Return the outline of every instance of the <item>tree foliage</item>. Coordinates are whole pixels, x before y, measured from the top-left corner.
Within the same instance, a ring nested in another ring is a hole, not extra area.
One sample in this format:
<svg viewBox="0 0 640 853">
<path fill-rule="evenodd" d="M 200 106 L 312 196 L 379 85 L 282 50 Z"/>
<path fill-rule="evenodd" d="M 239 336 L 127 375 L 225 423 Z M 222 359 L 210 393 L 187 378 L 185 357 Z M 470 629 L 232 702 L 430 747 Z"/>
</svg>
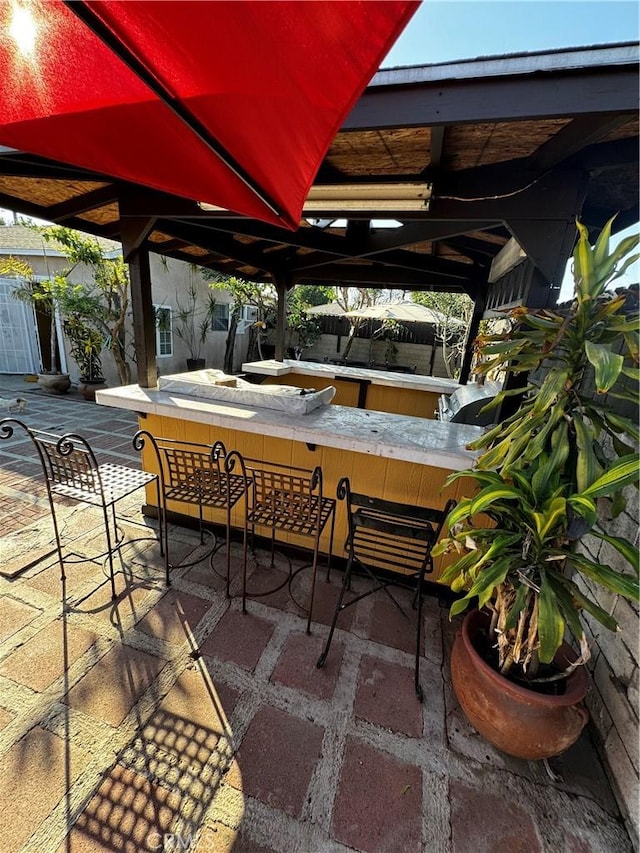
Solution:
<svg viewBox="0 0 640 853">
<path fill-rule="evenodd" d="M 272 325 L 276 310 L 276 292 L 273 285 L 248 281 L 235 276 L 226 276 L 214 273 L 202 267 L 202 275 L 212 289 L 229 293 L 231 297 L 228 335 L 226 341 L 223 368 L 225 372 L 231 374 L 234 370 L 234 353 L 238 325 L 242 317 L 243 309 L 247 306 L 255 307 L 257 314 L 256 321 L 250 326 L 247 359 L 254 360 L 256 351 L 260 353 L 262 339 L 269 325 Z"/>
<path fill-rule="evenodd" d="M 63 274 L 67 280 L 78 265 L 83 264 L 90 268 L 94 283 L 78 285 L 83 289 L 86 300 L 87 322 L 103 335 L 105 348 L 111 353 L 115 363 L 120 383 L 124 385 L 131 383 L 131 368 L 128 358 L 130 346 L 126 323 L 129 307 L 129 273 L 121 254 L 111 259 L 96 239 L 62 226 L 37 227 L 43 238 L 65 252 L 69 265 Z"/>
<path fill-rule="evenodd" d="M 426 291 L 412 293 L 413 301 L 437 312 L 442 319 L 436 324 L 435 331 L 436 339 L 442 344 L 444 364 L 449 376 L 455 377 L 464 352 L 466 337 L 465 331 L 468 327 L 473 309 L 473 303 L 469 296 L 463 293 L 456 293 Z"/>
</svg>

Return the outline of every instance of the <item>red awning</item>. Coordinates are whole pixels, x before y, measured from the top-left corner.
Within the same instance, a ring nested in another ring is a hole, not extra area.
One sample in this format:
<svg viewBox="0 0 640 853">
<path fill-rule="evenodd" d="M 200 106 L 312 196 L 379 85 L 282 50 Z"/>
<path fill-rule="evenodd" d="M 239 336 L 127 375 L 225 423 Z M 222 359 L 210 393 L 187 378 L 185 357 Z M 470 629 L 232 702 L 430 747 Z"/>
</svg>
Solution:
<svg viewBox="0 0 640 853">
<path fill-rule="evenodd" d="M 320 2 L 245 0 L 233 2 L 157 2 L 153 0 L 100 0 L 66 3 L 59 0 L 12 0 L 0 3 L 0 144 L 276 223 L 297 227 L 305 197 L 332 139 L 380 63 L 419 4 L 413 0 L 324 0 Z M 231 168 L 219 157 L 230 155 Z"/>
</svg>

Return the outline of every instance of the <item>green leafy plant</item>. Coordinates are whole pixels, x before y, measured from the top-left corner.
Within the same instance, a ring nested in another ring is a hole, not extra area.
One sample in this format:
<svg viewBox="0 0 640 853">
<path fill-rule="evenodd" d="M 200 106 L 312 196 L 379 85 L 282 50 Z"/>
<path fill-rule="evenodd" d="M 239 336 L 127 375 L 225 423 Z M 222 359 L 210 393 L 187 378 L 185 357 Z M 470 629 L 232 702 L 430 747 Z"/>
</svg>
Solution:
<svg viewBox="0 0 640 853">
<path fill-rule="evenodd" d="M 93 283 L 83 285 L 83 294 L 91 298 L 91 306 L 85 302 L 85 307 L 92 312 L 85 316 L 92 327 L 102 335 L 104 348 L 112 354 L 120 383 L 125 386 L 131 383 L 132 373 L 128 355 L 130 348 L 127 328 L 129 315 L 129 278 L 128 269 L 121 255 L 110 257 L 97 240 L 72 229 L 61 226 L 36 227 L 44 239 L 64 251 L 69 263 L 63 275 L 68 278 L 78 265 L 83 264 L 89 268 L 93 277 Z"/>
<path fill-rule="evenodd" d="M 473 310 L 473 302 L 467 294 L 459 293 L 435 292 L 426 291 L 412 293 L 413 301 L 437 312 L 438 319 L 434 329 L 436 341 L 441 344 L 443 360 L 448 377 L 455 378 L 459 377 L 460 367 L 464 353 L 466 338 L 466 332 Z"/>
<path fill-rule="evenodd" d="M 176 297 L 176 305 L 174 329 L 176 336 L 184 342 L 188 350 L 190 358 L 195 360 L 200 359 L 203 346 L 206 340 L 211 327 L 216 300 L 213 295 L 209 292 L 205 305 L 200 304 L 199 294 L 192 270 L 192 275 L 186 297 L 186 301 L 182 302 Z"/>
<path fill-rule="evenodd" d="M 61 320 L 66 337 L 83 379 L 102 379 L 101 350 L 106 349 L 112 352 L 121 384 L 131 383 L 131 369 L 126 357 L 126 322 L 128 311 L 128 273 L 122 257 L 108 258 L 97 240 L 62 226 L 29 226 L 42 236 L 43 240 L 64 251 L 68 262 L 64 270 L 42 281 L 36 280 L 31 265 L 17 258 L 8 258 L 0 264 L 0 273 L 14 275 L 20 279 L 13 292 L 16 298 L 43 309 L 50 316 L 51 374 L 60 373 L 57 317 Z M 69 277 L 80 264 L 87 265 L 93 276 L 93 282 L 72 282 Z M 43 242 L 43 252 L 46 259 L 46 250 Z"/>
<path fill-rule="evenodd" d="M 37 281 L 33 276 L 33 272 L 30 268 L 24 270 L 7 266 L 4 273 L 11 272 L 24 277 L 13 290 L 13 295 L 21 301 L 42 309 L 50 316 L 50 374 L 57 374 L 61 373 L 59 354 L 59 346 L 56 317 L 61 314 L 69 289 L 69 283 L 65 277 L 58 275 L 49 280 Z"/>
<path fill-rule="evenodd" d="M 385 362 L 390 363 L 395 362 L 398 350 L 395 342 L 400 336 L 402 332 L 406 327 L 401 323 L 394 319 L 384 319 L 381 323 L 377 330 L 372 333 L 369 340 L 369 362 L 373 362 L 373 348 L 375 340 L 381 340 L 385 342 Z"/>
<path fill-rule="evenodd" d="M 276 313 L 276 295 L 274 287 L 269 284 L 249 281 L 233 276 L 219 274 L 212 276 L 211 270 L 202 267 L 202 275 L 212 289 L 223 291 L 231 295 L 229 323 L 225 347 L 223 366 L 225 373 L 232 374 L 234 370 L 235 343 L 238 328 L 245 306 L 251 306 L 256 309 L 257 319 L 249 328 L 250 337 L 247 349 L 247 360 L 252 360 L 255 356 L 255 351 L 260 349 L 261 339 Z"/>
<path fill-rule="evenodd" d="M 321 336 L 321 327 L 319 319 L 313 315 L 309 314 L 303 305 L 298 302 L 294 301 L 287 304 L 287 326 L 290 336 L 290 341 L 295 350 L 300 354 L 307 348 L 311 347 Z"/>
<path fill-rule="evenodd" d="M 573 259 L 575 296 L 567 310 L 516 309 L 513 330 L 504 336 L 485 336 L 477 342 L 483 372 L 509 367 L 515 373 L 530 377 L 519 410 L 470 446 L 483 451 L 473 469 L 452 474 L 448 483 L 463 477 L 475 483 L 476 494 L 459 502 L 448 518 L 450 534 L 433 553 L 455 553 L 456 561 L 445 570 L 440 580 L 463 594 L 451 607 L 452 616 L 463 611 L 473 601 L 491 610 L 490 638 L 497 643 L 498 667 L 503 674 L 540 678 L 539 664 L 551 664 L 568 627 L 581 646 L 580 664 L 588 659 L 589 651 L 582 617 L 586 612 L 612 631 L 617 623 L 579 581 L 583 578 L 630 600 L 638 601 L 639 552 L 627 539 L 607 534 L 601 524 L 606 504 L 614 516 L 625 506 L 625 487 L 639 482 L 638 422 L 615 411 L 612 400 L 638 407 L 638 312 L 625 312 L 626 295 L 613 293 L 605 288 L 639 256 L 632 254 L 639 237 L 629 237 L 610 251 L 611 221 L 591 248 L 586 228 L 578 223 L 579 236 Z M 609 543 L 619 553 L 624 569 L 600 564 L 579 551 L 577 545 L 588 534 Z M 500 393 L 496 406 L 515 391 Z"/>
<path fill-rule="evenodd" d="M 10 258 L 3 268 L 6 273 L 12 273 L 21 277 L 13 291 L 13 295 L 19 300 L 44 309 L 50 315 L 50 344 L 51 348 L 49 373 L 56 374 L 61 373 L 58 352 L 57 316 L 62 319 L 65 331 L 73 330 L 74 338 L 71 342 L 74 358 L 85 346 L 87 336 L 94 336 L 91 347 L 98 347 L 98 354 L 103 347 L 103 337 L 97 334 L 91 324 L 99 316 L 100 304 L 84 285 L 71 283 L 65 274 L 57 274 L 48 279 L 39 281 L 33 277 L 33 272 L 29 265 L 17 260 L 13 265 Z M 78 362 L 81 372 L 83 366 Z"/>
<path fill-rule="evenodd" d="M 76 313 L 67 317 L 64 322 L 64 330 L 70 346 L 71 353 L 79 368 L 81 380 L 87 382 L 99 382 L 104 380 L 102 368 L 101 354 L 104 344 L 104 339 L 102 334 L 86 322 L 81 315 Z"/>
</svg>

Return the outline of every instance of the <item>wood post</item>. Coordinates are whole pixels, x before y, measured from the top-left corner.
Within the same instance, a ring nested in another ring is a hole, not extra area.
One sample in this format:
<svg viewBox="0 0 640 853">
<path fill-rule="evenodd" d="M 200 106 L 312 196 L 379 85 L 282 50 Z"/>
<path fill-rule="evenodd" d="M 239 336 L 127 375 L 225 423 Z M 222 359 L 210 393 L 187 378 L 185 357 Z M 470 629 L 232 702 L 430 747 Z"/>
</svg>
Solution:
<svg viewBox="0 0 640 853">
<path fill-rule="evenodd" d="M 131 294 L 138 383 L 141 388 L 156 388 L 158 378 L 156 358 L 156 333 L 155 314 L 153 306 L 151 280 L 148 249 L 141 248 L 127 256 L 130 272 Z"/>
<path fill-rule="evenodd" d="M 277 307 L 276 328 L 275 351 L 275 360 L 283 362 L 285 353 L 286 319 L 286 297 L 287 291 L 293 287 L 293 279 L 291 275 L 286 273 L 275 273 L 274 278 L 277 294 Z"/>
</svg>

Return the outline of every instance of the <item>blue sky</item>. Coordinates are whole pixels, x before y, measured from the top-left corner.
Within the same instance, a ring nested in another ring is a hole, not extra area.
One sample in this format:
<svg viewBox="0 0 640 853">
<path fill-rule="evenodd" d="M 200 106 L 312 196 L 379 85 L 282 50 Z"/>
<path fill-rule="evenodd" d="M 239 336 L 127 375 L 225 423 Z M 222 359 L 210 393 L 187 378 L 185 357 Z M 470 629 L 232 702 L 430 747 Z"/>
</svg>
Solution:
<svg viewBox="0 0 640 853">
<path fill-rule="evenodd" d="M 638 40 L 640 36 L 640 4 L 635 0 L 525 0 L 424 0 L 383 62 L 381 67 L 435 63 L 486 56 Z M 639 279 L 639 263 L 635 263 L 615 285 L 629 284 Z M 570 298 L 573 288 L 569 263 L 561 289 L 561 299 Z M 635 226 L 617 235 L 619 239 L 637 230 Z"/>
<path fill-rule="evenodd" d="M 381 67 L 439 62 L 490 55 L 637 40 L 639 35 L 639 3 L 635 0 L 529 0 L 520 3 L 515 0 L 425 0 L 419 8 L 383 62 Z"/>
</svg>

